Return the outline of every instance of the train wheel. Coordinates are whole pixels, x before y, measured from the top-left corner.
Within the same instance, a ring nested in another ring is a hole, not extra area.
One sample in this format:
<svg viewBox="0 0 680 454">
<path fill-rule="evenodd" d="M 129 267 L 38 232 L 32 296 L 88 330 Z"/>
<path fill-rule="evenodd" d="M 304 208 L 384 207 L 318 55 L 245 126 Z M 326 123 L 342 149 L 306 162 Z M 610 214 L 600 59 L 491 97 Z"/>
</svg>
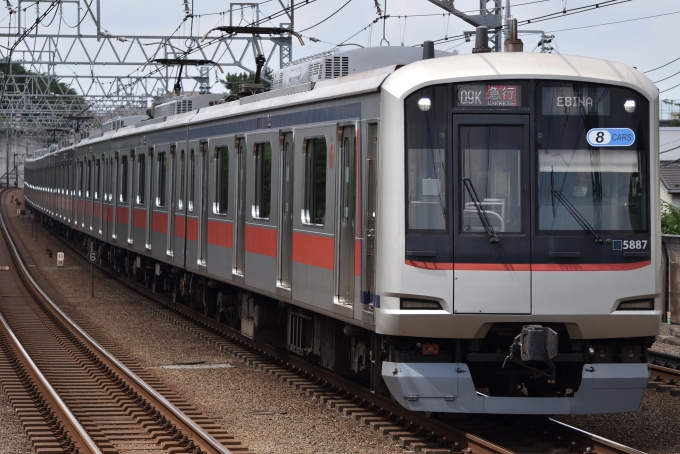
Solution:
<svg viewBox="0 0 680 454">
<path fill-rule="evenodd" d="M 214 319 L 221 323 L 224 319 L 226 314 L 226 295 L 222 291 L 218 291 L 216 299 L 216 305 L 214 313 Z"/>
<path fill-rule="evenodd" d="M 203 314 L 209 317 L 213 315 L 214 311 L 214 306 L 213 293 L 207 284 L 204 280 L 201 286 L 200 297 L 200 303 L 202 307 Z"/>
<path fill-rule="evenodd" d="M 180 289 L 181 291 L 180 283 L 178 279 L 173 279 L 172 286 L 171 294 L 173 303 L 177 303 L 181 301 L 181 296 Z"/>
</svg>

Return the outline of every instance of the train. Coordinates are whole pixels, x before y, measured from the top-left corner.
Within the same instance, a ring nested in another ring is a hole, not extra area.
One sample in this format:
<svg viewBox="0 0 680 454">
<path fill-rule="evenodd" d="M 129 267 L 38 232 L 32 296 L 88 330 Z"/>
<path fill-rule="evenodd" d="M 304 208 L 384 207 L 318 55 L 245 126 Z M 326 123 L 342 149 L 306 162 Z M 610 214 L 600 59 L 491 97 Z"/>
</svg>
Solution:
<svg viewBox="0 0 680 454">
<path fill-rule="evenodd" d="M 492 54 L 483 46 L 467 56 L 435 51 L 428 42 L 422 48 L 384 47 L 333 51 L 303 59 L 274 72 L 271 90 L 258 89 L 223 99 L 175 98 L 146 117 L 110 122 L 102 129 L 83 132 L 26 160 L 24 197 L 28 207 L 39 220 L 87 249 L 99 251 L 102 262 L 156 291 L 197 309 L 257 341 L 275 344 L 389 396 L 408 409 L 425 413 L 554 414 L 612 413 L 638 410 L 648 382 L 647 351 L 658 333 L 662 312 L 658 117 L 659 91 L 650 79 L 634 67 L 610 61 L 576 56 L 511 51 Z"/>
</svg>

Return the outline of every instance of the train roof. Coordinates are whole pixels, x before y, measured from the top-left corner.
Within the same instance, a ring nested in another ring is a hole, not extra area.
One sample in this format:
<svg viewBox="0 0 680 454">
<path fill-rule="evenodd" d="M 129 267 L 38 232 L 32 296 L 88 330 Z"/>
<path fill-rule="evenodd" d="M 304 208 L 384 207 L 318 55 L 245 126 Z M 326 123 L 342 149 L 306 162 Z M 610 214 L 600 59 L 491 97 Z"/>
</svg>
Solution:
<svg viewBox="0 0 680 454">
<path fill-rule="evenodd" d="M 479 53 L 481 54 L 456 55 L 416 61 L 404 66 L 392 65 L 335 78 L 303 83 L 263 93 L 173 116 L 151 119 L 83 139 L 74 147 L 78 148 L 116 139 L 176 127 L 183 127 L 223 119 L 241 114 L 247 114 L 358 95 L 385 90 L 395 96 L 401 98 L 425 86 L 441 83 L 476 80 L 522 79 L 589 80 L 593 82 L 625 86 L 641 92 L 650 100 L 658 98 L 658 89 L 649 78 L 637 69 L 622 63 L 592 58 L 557 54 L 531 53 Z M 74 148 L 71 146 L 57 151 L 57 153 Z M 41 159 L 37 156 L 26 161 Z"/>
<path fill-rule="evenodd" d="M 440 83 L 476 80 L 529 79 L 580 80 L 587 79 L 593 82 L 624 86 L 637 90 L 651 100 L 658 98 L 659 90 L 647 76 L 635 68 L 622 63 L 586 57 L 541 53 L 521 53 L 481 53 L 456 56 L 454 61 L 451 56 L 444 59 L 421 60 L 406 66 L 387 79 L 381 88 L 400 98 L 425 86 Z"/>
</svg>

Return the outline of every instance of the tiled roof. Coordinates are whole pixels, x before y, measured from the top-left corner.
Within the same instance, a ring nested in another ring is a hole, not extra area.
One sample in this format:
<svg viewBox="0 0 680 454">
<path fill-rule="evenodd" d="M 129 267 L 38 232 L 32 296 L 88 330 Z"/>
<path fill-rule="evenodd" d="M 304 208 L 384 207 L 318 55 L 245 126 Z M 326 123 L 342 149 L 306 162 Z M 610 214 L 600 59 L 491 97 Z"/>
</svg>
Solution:
<svg viewBox="0 0 680 454">
<path fill-rule="evenodd" d="M 660 174 L 661 180 L 669 194 L 673 194 L 675 193 L 680 194 L 680 162 L 677 163 L 675 162 L 670 163 L 661 161 Z"/>
</svg>

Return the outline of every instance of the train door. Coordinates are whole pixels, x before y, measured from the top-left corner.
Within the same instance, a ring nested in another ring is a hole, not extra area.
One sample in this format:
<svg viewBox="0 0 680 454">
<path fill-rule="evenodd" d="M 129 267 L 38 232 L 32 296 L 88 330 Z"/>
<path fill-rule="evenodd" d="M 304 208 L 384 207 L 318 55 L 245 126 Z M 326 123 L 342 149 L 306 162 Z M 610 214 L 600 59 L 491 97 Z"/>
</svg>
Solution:
<svg viewBox="0 0 680 454">
<path fill-rule="evenodd" d="M 294 153 L 292 133 L 286 133 L 282 135 L 281 157 L 280 190 L 280 222 L 279 245 L 278 255 L 279 259 L 278 268 L 278 279 L 277 286 L 280 288 L 290 290 L 292 285 L 292 253 L 293 231 L 293 192 L 294 186 L 293 182 L 294 174 L 293 159 Z"/>
<path fill-rule="evenodd" d="M 244 137 L 236 139 L 235 152 L 236 150 L 236 189 L 235 193 L 236 209 L 236 216 L 234 228 L 234 246 L 233 275 L 244 277 L 245 253 L 245 230 L 246 208 L 246 162 L 247 158 L 246 151 L 246 141 Z"/>
<path fill-rule="evenodd" d="M 198 245 L 197 264 L 203 267 L 207 267 L 208 237 L 208 205 L 209 201 L 208 192 L 208 142 L 202 142 L 199 147 L 198 166 L 199 177 L 198 184 Z"/>
<path fill-rule="evenodd" d="M 356 226 L 356 166 L 357 144 L 356 130 L 354 126 L 341 128 L 338 133 L 340 139 L 339 150 L 339 177 L 337 185 L 337 205 L 335 261 L 335 302 L 347 306 L 353 306 L 355 285 L 355 248 Z"/>
<path fill-rule="evenodd" d="M 366 240 L 365 249 L 365 274 L 363 296 L 364 311 L 373 312 L 375 307 L 376 281 L 376 234 L 377 186 L 378 128 L 378 124 L 368 124 L 366 141 L 367 145 L 365 163 L 366 161 L 366 178 L 365 227 L 365 235 Z M 372 318 L 368 321 L 373 322 Z"/>
<path fill-rule="evenodd" d="M 140 172 L 140 168 L 135 165 L 136 156 L 141 156 L 145 154 L 142 148 L 137 155 L 133 148 L 123 156 L 121 163 L 122 167 L 121 172 L 121 203 L 128 204 L 126 209 L 127 215 L 125 221 L 128 245 L 134 246 L 135 217 L 139 220 L 141 214 L 142 224 L 143 222 L 143 210 L 135 210 L 135 202 L 134 185 L 141 175 L 142 179 L 146 173 Z M 134 215 L 137 211 L 142 211 L 136 216 Z M 138 244 L 143 242 L 138 240 Z"/>
<path fill-rule="evenodd" d="M 167 215 L 166 256 L 174 260 L 175 216 L 175 210 L 177 171 L 177 146 L 174 144 L 170 146 L 169 153 L 169 170 L 168 175 L 169 179 L 167 192 L 168 196 L 167 205 Z"/>
<path fill-rule="evenodd" d="M 95 164 L 94 187 L 94 193 L 95 205 L 92 210 L 95 211 L 95 232 L 100 236 L 102 232 L 102 219 L 103 207 L 102 194 L 101 171 L 103 159 L 103 156 L 101 156 L 96 159 Z"/>
<path fill-rule="evenodd" d="M 184 239 L 185 241 L 185 266 L 189 269 L 198 270 L 199 266 L 196 259 L 199 255 L 199 217 L 202 201 L 199 199 L 201 182 L 200 181 L 201 159 L 202 154 L 201 149 L 205 146 L 200 141 L 194 141 L 189 143 L 187 155 L 186 194 L 186 226 Z"/>
<path fill-rule="evenodd" d="M 173 229 L 175 233 L 173 239 L 175 246 L 172 251 L 173 261 L 184 266 L 186 257 L 186 252 L 187 210 L 187 183 L 189 171 L 189 149 L 186 143 L 179 145 L 179 151 L 177 154 L 177 172 L 174 178 L 178 179 L 177 180 L 176 190 L 177 188 L 175 206 L 177 210 L 173 224 Z"/>
<path fill-rule="evenodd" d="M 112 237 L 117 243 L 118 231 L 118 193 L 119 189 L 118 176 L 120 171 L 119 167 L 120 159 L 119 153 L 115 152 L 112 160 L 110 172 L 111 174 L 111 192 L 110 197 L 112 200 L 112 225 L 111 227 Z"/>
<path fill-rule="evenodd" d="M 209 274 L 229 280 L 232 276 L 233 253 L 234 199 L 234 137 L 221 137 L 209 140 L 208 150 L 210 163 L 209 180 L 207 195 L 208 199 L 207 242 L 207 270 Z"/>
<path fill-rule="evenodd" d="M 520 115 L 461 115 L 453 115 L 452 133 L 455 183 L 454 192 L 458 195 L 453 204 L 457 215 L 454 220 L 454 312 L 459 313 L 531 314 L 530 208 L 529 199 L 530 176 L 529 141 L 529 117 Z"/>
<path fill-rule="evenodd" d="M 146 215 L 142 219 L 146 218 L 144 223 L 140 222 L 140 226 L 144 232 L 144 248 L 147 252 L 152 251 L 153 247 L 154 210 L 157 205 L 157 201 L 155 197 L 157 193 L 155 186 L 158 163 L 155 162 L 156 156 L 154 146 L 147 149 L 141 149 L 139 152 L 140 156 L 146 154 L 148 162 L 148 169 L 145 169 L 145 180 L 144 184 L 148 200 L 146 207 L 146 211 L 141 213 Z"/>
</svg>

